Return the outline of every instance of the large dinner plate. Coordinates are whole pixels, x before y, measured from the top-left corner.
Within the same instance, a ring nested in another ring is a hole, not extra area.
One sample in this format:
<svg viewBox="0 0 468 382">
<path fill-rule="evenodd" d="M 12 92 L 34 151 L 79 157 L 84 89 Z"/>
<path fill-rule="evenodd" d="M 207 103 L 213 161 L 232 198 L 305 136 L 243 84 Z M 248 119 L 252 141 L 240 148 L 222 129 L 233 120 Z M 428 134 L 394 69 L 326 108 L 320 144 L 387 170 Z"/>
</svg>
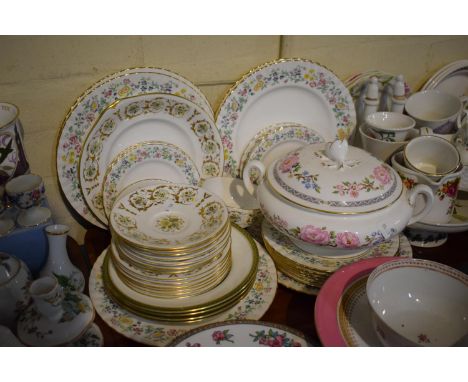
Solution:
<svg viewBox="0 0 468 382">
<path fill-rule="evenodd" d="M 169 346 L 182 347 L 276 347 L 298 347 L 309 346 L 304 334 L 292 328 L 274 323 L 249 320 L 241 320 L 237 321 L 230 321 L 219 323 L 211 324 L 192 330 L 185 334 L 175 339 Z"/>
<path fill-rule="evenodd" d="M 157 92 L 178 95 L 193 102 L 201 107 L 211 116 L 213 114 L 209 103 L 199 89 L 189 81 L 179 75 L 164 69 L 150 68 L 134 68 L 115 73 L 104 78 L 85 91 L 74 103 L 64 119 L 58 136 L 56 161 L 58 177 L 64 196 L 70 204 L 83 218 L 100 227 L 105 227 L 92 214 L 85 201 L 80 186 L 78 167 L 80 155 L 84 141 L 89 131 L 101 113 L 111 104 L 119 99 L 136 95 Z"/>
<path fill-rule="evenodd" d="M 156 94 L 146 94 L 122 99 L 109 106 L 101 115 L 89 133 L 84 144 L 79 163 L 79 174 L 80 186 L 86 202 L 91 210 L 99 219 L 105 223 L 106 219 L 102 205 L 101 185 L 107 167 L 119 152 L 134 144 L 151 140 L 158 140 L 174 144 L 185 152 L 194 162 L 202 176 L 206 177 L 219 175 L 222 170 L 223 161 L 220 137 L 213 120 L 202 108 L 184 98 L 172 95 L 158 93 Z"/>
<path fill-rule="evenodd" d="M 350 136 L 355 128 L 356 122 L 355 108 L 350 94 L 342 82 L 331 72 L 325 68 L 313 62 L 302 59 L 284 59 L 265 64 L 254 69 L 244 76 L 228 91 L 217 112 L 216 122 L 221 135 L 225 154 L 224 175 L 239 176 L 240 159 L 245 148 L 260 130 L 273 124 L 287 121 L 298 123 L 313 129 L 327 141 Z"/>
<path fill-rule="evenodd" d="M 437 89 L 459 97 L 464 96 L 468 96 L 468 60 L 460 60 L 448 64 L 435 73 L 432 77 L 428 79 L 421 89 L 422 90 Z"/>
</svg>

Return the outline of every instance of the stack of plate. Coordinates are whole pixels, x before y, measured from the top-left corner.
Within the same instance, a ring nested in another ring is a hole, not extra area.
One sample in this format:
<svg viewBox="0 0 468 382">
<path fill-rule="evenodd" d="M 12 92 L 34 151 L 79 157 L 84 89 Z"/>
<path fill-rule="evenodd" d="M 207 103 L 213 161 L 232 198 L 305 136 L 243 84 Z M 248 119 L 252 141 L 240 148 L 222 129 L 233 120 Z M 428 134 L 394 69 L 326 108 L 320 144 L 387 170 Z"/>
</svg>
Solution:
<svg viewBox="0 0 468 382">
<path fill-rule="evenodd" d="M 188 322 L 216 314 L 237 303 L 250 288 L 256 275 L 256 266 L 252 257 L 246 260 L 251 265 L 244 268 L 244 264 L 233 264 L 231 253 L 231 227 L 227 209 L 221 199 L 202 188 L 185 184 L 177 184 L 160 181 L 145 181 L 126 189 L 118 195 L 111 211 L 109 221 L 112 234 L 112 241 L 105 264 L 106 287 L 112 296 L 123 306 L 139 315 L 165 321 L 181 321 Z M 227 290 L 222 299 L 208 297 L 217 295 L 216 291 L 220 284 L 234 278 L 234 288 Z M 241 272 L 232 272 L 233 267 L 243 267 Z"/>
<path fill-rule="evenodd" d="M 399 256 L 399 248 L 400 242 L 399 235 L 377 246 L 363 252 L 357 254 L 342 256 L 327 257 L 315 255 L 302 250 L 291 242 L 286 236 L 275 229 L 271 224 L 264 220 L 262 224 L 262 234 L 265 245 L 268 251 L 273 259 L 278 270 L 288 277 L 304 285 L 316 288 L 320 288 L 324 283 L 338 268 L 361 259 L 377 256 L 382 257 L 388 257 Z"/>
</svg>

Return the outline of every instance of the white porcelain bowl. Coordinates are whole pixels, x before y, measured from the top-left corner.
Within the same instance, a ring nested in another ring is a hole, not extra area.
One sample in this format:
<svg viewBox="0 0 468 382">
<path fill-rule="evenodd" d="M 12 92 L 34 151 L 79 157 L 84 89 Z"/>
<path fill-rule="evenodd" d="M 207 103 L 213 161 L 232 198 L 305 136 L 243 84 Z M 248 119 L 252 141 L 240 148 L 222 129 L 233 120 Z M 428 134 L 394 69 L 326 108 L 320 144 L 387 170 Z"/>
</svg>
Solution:
<svg viewBox="0 0 468 382">
<path fill-rule="evenodd" d="M 374 328 L 382 343 L 388 346 L 451 346 L 455 344 L 468 334 L 468 275 L 445 265 L 430 261 L 414 259 L 402 259 L 402 260 L 386 263 L 376 268 L 369 276 L 366 289 L 369 303 L 372 310 Z"/>
<path fill-rule="evenodd" d="M 456 127 L 456 122 L 458 115 L 462 109 L 462 102 L 458 97 L 438 90 L 427 90 L 415 93 L 408 98 L 405 105 L 406 112 L 416 121 L 417 127 L 425 126 L 436 130 L 436 132 L 443 131 L 447 132 Z"/>
<path fill-rule="evenodd" d="M 377 135 L 378 139 L 390 142 L 404 141 L 408 139 L 411 131 L 415 126 L 416 123 L 414 119 L 406 115 L 395 112 L 378 112 L 370 114 L 366 118 L 366 125 Z"/>
</svg>

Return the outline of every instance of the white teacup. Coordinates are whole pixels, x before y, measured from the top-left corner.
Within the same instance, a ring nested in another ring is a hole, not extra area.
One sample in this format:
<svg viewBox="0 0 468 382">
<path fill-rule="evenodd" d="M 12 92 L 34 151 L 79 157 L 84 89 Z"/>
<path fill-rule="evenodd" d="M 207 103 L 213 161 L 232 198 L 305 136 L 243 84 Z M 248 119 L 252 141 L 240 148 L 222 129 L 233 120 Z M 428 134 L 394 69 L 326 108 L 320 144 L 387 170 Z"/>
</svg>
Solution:
<svg viewBox="0 0 468 382">
<path fill-rule="evenodd" d="M 374 135 L 379 139 L 390 142 L 399 142 L 407 140 L 416 124 L 415 120 L 409 116 L 395 112 L 376 112 L 367 116 L 365 122 Z"/>
<path fill-rule="evenodd" d="M 213 177 L 202 180 L 201 186 L 211 192 L 221 197 L 226 204 L 229 212 L 230 220 L 241 227 L 245 228 L 251 225 L 261 216 L 260 207 L 257 199 L 250 194 L 245 187 L 243 180 L 238 178 L 224 177 Z"/>
<path fill-rule="evenodd" d="M 462 102 L 459 97 L 437 90 L 427 90 L 415 93 L 408 98 L 405 105 L 405 110 L 416 122 L 416 127 L 428 127 L 432 129 L 438 134 L 443 134 L 455 132 L 457 128 L 456 125 L 457 118 L 462 109 Z"/>
<path fill-rule="evenodd" d="M 364 124 L 359 127 L 359 133 L 361 138 L 362 148 L 369 152 L 374 156 L 382 161 L 387 161 L 391 156 L 394 152 L 398 150 L 405 145 L 409 141 L 399 141 L 395 142 L 385 141 L 374 136 L 373 132 L 369 131 L 368 126 Z M 418 131 L 413 128 L 410 132 L 409 139 L 418 136 Z"/>
<path fill-rule="evenodd" d="M 454 145 L 442 138 L 432 135 L 422 135 L 411 140 L 404 148 L 404 161 L 406 166 L 431 178 L 436 179 L 454 172 L 460 164 L 460 156 L 458 151 Z"/>
</svg>

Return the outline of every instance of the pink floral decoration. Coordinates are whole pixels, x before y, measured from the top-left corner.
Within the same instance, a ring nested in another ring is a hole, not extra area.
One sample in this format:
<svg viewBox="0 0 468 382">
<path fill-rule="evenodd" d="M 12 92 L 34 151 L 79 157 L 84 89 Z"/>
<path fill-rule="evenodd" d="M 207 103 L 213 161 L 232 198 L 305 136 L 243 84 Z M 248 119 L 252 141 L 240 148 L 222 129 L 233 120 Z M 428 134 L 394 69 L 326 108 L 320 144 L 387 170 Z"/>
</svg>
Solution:
<svg viewBox="0 0 468 382">
<path fill-rule="evenodd" d="M 285 172 L 289 172 L 291 168 L 299 163 L 299 157 L 298 153 L 295 153 L 290 155 L 284 160 L 281 163 L 279 167 L 282 172 L 285 173 Z"/>
<path fill-rule="evenodd" d="M 327 231 L 312 225 L 307 225 L 302 227 L 299 234 L 299 238 L 304 241 L 316 244 L 323 245 L 327 245 L 330 239 L 330 235 Z"/>
<path fill-rule="evenodd" d="M 377 181 L 383 185 L 387 184 L 391 181 L 391 177 L 389 171 L 382 165 L 381 165 L 374 168 L 373 173 L 374 176 Z"/>
<path fill-rule="evenodd" d="M 213 341 L 217 342 L 221 341 L 225 339 L 225 336 L 223 332 L 218 330 L 213 332 L 212 337 Z"/>
<path fill-rule="evenodd" d="M 351 232 L 341 232 L 337 234 L 336 241 L 337 246 L 343 248 L 356 248 L 360 246 L 360 242 L 359 238 L 355 233 Z"/>
</svg>

